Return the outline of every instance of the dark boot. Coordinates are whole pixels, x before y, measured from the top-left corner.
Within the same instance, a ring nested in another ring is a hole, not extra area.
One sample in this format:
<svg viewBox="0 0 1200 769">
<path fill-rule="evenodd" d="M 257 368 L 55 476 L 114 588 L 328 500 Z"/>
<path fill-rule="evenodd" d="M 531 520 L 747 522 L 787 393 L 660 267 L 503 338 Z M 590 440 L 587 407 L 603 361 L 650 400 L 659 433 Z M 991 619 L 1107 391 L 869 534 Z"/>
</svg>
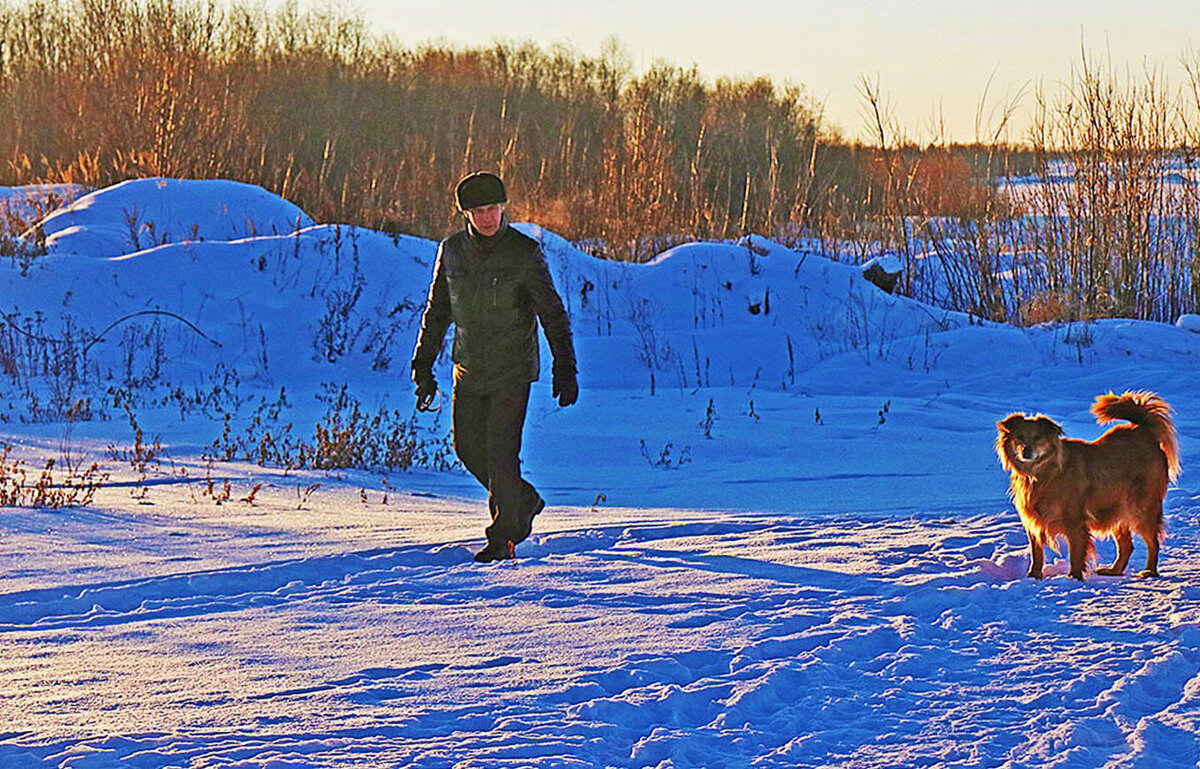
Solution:
<svg viewBox="0 0 1200 769">
<path fill-rule="evenodd" d="M 539 496 L 537 496 L 532 508 L 520 516 L 519 522 L 519 539 L 516 541 L 524 541 L 532 532 L 533 520 L 545 507 L 545 501 Z"/>
<path fill-rule="evenodd" d="M 511 559 L 515 557 L 514 546 L 512 542 L 508 540 L 500 541 L 492 541 L 490 540 L 487 545 L 473 556 L 475 561 L 481 563 L 489 563 L 494 561 Z"/>
</svg>

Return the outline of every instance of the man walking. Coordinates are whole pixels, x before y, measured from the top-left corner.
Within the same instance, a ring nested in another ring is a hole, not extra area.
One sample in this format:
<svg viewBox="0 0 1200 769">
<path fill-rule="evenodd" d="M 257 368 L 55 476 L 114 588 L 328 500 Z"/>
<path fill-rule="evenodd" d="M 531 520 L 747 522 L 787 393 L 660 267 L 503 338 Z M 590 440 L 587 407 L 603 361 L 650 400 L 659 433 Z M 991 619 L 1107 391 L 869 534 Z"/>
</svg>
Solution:
<svg viewBox="0 0 1200 769">
<path fill-rule="evenodd" d="M 487 545 L 473 557 L 483 563 L 514 557 L 514 547 L 531 533 L 533 519 L 546 505 L 536 489 L 521 476 L 519 453 L 531 382 L 538 379 L 540 368 L 537 323 L 539 319 L 553 356 L 553 395 L 564 408 L 578 400 L 576 365 L 569 319 L 554 285 L 539 244 L 511 227 L 504 212 L 507 196 L 503 181 L 493 173 L 479 172 L 466 176 L 456 187 L 456 206 L 465 218 L 465 228 L 439 244 L 433 278 L 412 363 L 418 408 L 429 408 L 438 391 L 432 370 L 450 323 L 456 325 L 451 357 L 454 363 L 453 422 L 455 452 L 468 470 L 487 489 L 492 524 L 486 528 Z"/>
</svg>

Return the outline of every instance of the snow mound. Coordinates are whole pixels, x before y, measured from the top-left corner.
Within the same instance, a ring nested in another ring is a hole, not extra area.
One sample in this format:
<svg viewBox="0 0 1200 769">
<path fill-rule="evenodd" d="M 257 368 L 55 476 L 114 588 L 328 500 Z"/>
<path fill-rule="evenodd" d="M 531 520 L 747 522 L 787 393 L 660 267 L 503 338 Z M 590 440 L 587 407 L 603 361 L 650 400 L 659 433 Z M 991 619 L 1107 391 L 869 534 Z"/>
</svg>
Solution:
<svg viewBox="0 0 1200 769">
<path fill-rule="evenodd" d="M 1194 314 L 1183 314 L 1178 319 L 1175 325 L 1189 331 L 1200 333 L 1200 315 Z"/>
<path fill-rule="evenodd" d="M 70 184 L 42 184 L 16 187 L 0 186 L 0 233 L 6 232 L 10 235 L 19 234 L 19 229 L 15 231 L 8 229 L 19 223 L 31 221 L 48 211 L 55 209 L 62 205 L 64 201 L 69 202 L 87 194 L 90 190 L 82 186 Z"/>
<path fill-rule="evenodd" d="M 257 186 L 224 180 L 190 180 L 151 178 L 131 180 L 85 195 L 70 205 L 52 213 L 40 223 L 49 253 L 66 253 L 108 258 L 137 252 L 146 248 L 183 241 L 227 241 L 262 235 L 286 235 L 314 224 L 313 220 L 295 205 Z"/>
</svg>

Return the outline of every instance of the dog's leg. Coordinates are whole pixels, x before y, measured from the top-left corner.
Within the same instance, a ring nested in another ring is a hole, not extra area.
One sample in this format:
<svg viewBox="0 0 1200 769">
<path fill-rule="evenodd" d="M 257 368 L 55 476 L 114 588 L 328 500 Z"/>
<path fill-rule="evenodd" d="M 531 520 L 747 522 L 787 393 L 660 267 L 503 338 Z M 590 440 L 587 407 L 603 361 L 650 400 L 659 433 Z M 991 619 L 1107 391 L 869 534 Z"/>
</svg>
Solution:
<svg viewBox="0 0 1200 769">
<path fill-rule="evenodd" d="M 1040 535 L 1036 534 L 1031 530 L 1027 528 L 1026 531 L 1030 546 L 1030 567 L 1027 576 L 1038 579 L 1043 578 L 1044 554 L 1044 549 Z"/>
<path fill-rule="evenodd" d="M 1132 535 L 1129 529 L 1123 526 L 1117 530 L 1115 536 L 1117 547 L 1117 555 L 1115 560 L 1110 566 L 1099 568 L 1095 572 L 1100 575 L 1117 576 L 1123 574 L 1133 551 Z"/>
<path fill-rule="evenodd" d="M 1159 577 L 1157 568 L 1163 522 L 1162 503 L 1160 498 L 1159 500 L 1149 505 L 1152 514 L 1148 518 L 1151 523 L 1140 528 L 1138 532 L 1146 544 L 1148 552 L 1146 566 L 1137 576 L 1142 577 Z"/>
<path fill-rule="evenodd" d="M 1069 576 L 1080 581 L 1084 581 L 1084 573 L 1091 547 L 1091 536 L 1084 521 L 1080 515 L 1079 522 L 1068 530 L 1067 535 L 1069 548 L 1070 568 Z"/>
<path fill-rule="evenodd" d="M 1146 566 L 1142 571 L 1138 573 L 1137 577 L 1155 577 L 1159 576 L 1157 569 L 1159 550 L 1159 540 L 1158 533 L 1155 532 L 1148 535 L 1143 533 L 1143 538 L 1147 546 L 1148 552 Z"/>
</svg>

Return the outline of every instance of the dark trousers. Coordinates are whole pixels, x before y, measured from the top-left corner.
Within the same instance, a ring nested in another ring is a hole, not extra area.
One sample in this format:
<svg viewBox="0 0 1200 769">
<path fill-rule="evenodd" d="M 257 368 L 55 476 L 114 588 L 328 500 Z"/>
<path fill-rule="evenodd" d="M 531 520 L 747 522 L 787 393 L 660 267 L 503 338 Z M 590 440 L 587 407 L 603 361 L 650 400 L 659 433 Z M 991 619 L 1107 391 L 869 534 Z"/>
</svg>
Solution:
<svg viewBox="0 0 1200 769">
<path fill-rule="evenodd" d="M 453 397 L 453 419 L 454 447 L 457 455 L 467 469 L 489 492 L 488 499 L 492 523 L 486 530 L 489 542 L 521 542 L 530 534 L 532 520 L 532 512 L 541 500 L 535 488 L 521 477 L 520 454 L 523 428 L 531 385 L 525 382 L 483 392 L 456 385 Z"/>
</svg>

